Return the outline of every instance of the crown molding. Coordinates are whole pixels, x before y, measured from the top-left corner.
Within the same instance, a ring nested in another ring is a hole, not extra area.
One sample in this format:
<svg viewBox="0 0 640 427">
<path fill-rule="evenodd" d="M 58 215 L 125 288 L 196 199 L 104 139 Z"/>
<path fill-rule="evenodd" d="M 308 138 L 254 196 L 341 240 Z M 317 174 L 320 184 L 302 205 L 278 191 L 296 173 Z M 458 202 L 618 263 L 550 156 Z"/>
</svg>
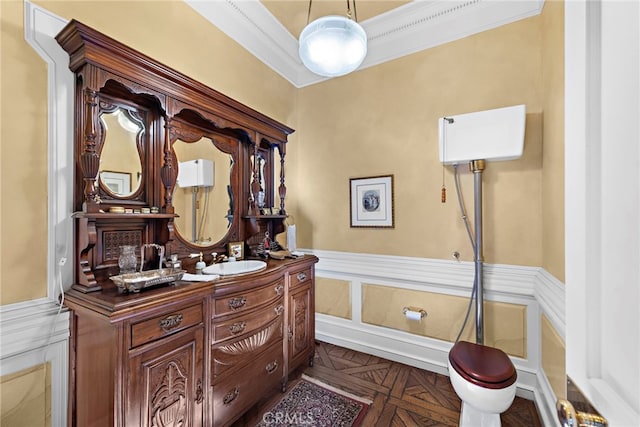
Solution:
<svg viewBox="0 0 640 427">
<path fill-rule="evenodd" d="M 475 0 L 457 1 L 445 0 L 423 1 L 414 1 L 368 20 L 360 22 L 368 36 L 368 53 L 360 69 L 373 66 L 433 47 L 539 14 L 543 8 L 544 0 L 525 0 L 519 1 L 497 0 Z M 305 68 L 298 56 L 298 40 L 257 0 L 222 0 L 218 1 L 184 0 L 189 6 L 268 66 L 298 88 L 322 82 L 328 79 L 312 73 Z"/>
</svg>

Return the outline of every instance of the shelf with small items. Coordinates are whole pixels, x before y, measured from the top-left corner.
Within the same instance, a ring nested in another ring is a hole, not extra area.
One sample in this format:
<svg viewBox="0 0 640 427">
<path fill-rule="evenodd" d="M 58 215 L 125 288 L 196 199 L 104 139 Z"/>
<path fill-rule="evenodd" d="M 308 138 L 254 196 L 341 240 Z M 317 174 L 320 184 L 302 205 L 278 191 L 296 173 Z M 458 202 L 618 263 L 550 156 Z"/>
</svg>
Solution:
<svg viewBox="0 0 640 427">
<path fill-rule="evenodd" d="M 117 213 L 103 212 L 89 213 L 80 211 L 73 213 L 73 218 L 103 219 L 114 219 L 129 218 L 152 219 L 169 219 L 178 217 L 179 215 L 175 214 L 163 213 Z"/>
<path fill-rule="evenodd" d="M 285 219 L 289 216 L 285 214 L 280 215 L 280 214 L 276 215 L 270 214 L 261 214 L 259 215 L 247 215 L 243 216 L 243 219 L 255 219 L 272 220 Z"/>
</svg>

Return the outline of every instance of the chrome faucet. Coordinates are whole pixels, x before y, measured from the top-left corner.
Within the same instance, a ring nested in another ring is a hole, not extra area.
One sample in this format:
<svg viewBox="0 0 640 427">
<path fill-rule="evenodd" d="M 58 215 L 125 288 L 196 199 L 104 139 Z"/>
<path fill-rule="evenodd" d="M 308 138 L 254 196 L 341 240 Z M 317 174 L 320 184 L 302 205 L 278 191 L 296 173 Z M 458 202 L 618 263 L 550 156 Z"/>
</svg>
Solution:
<svg viewBox="0 0 640 427">
<path fill-rule="evenodd" d="M 152 247 L 157 249 L 159 254 L 159 270 L 162 270 L 164 262 L 164 249 L 165 251 L 164 246 L 153 243 L 147 243 L 149 244 L 145 244 L 141 245 L 141 255 L 140 272 L 144 271 L 143 270 L 144 263 L 145 257 L 145 249 L 148 247 Z"/>
</svg>

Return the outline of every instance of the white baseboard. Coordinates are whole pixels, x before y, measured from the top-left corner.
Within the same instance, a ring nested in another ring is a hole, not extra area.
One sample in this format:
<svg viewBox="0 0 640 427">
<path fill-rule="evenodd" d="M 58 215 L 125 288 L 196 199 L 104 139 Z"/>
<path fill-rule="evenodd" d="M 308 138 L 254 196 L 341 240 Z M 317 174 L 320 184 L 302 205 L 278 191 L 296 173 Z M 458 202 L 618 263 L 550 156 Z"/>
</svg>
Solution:
<svg viewBox="0 0 640 427">
<path fill-rule="evenodd" d="M 389 360 L 448 376 L 447 361 L 451 343 L 376 326 L 362 325 L 358 327 L 354 327 L 349 320 L 341 319 L 316 313 L 316 339 L 325 342 L 380 357 Z M 518 362 L 522 359 L 512 358 L 518 373 L 518 396 L 534 400 L 536 385 L 536 374 Z"/>
<path fill-rule="evenodd" d="M 541 421 L 544 426 L 561 426 L 557 416 L 556 403 L 556 397 L 554 392 L 543 369 L 541 367 L 538 372 L 537 379 L 538 380 L 535 400 L 537 408 Z"/>
</svg>

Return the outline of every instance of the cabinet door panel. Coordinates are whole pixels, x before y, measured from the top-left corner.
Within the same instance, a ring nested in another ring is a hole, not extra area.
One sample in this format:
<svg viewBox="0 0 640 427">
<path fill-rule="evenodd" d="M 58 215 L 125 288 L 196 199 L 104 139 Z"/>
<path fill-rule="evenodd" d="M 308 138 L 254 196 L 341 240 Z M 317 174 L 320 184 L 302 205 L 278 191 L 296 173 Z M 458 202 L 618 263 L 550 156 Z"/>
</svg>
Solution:
<svg viewBox="0 0 640 427">
<path fill-rule="evenodd" d="M 129 389 L 131 394 L 126 397 L 127 417 L 127 425 L 144 426 L 180 426 L 184 427 L 202 425 L 202 404 L 204 395 L 203 376 L 203 354 L 204 346 L 203 327 L 198 327 L 176 335 L 166 340 L 161 341 L 155 346 L 130 358 L 129 365 Z"/>
<path fill-rule="evenodd" d="M 299 358 L 305 357 L 310 351 L 313 352 L 314 338 L 313 310 L 312 287 L 308 285 L 290 294 L 290 304 L 289 311 L 290 315 L 289 330 L 289 352 L 290 370 L 294 369 L 298 366 L 300 362 Z"/>
</svg>

